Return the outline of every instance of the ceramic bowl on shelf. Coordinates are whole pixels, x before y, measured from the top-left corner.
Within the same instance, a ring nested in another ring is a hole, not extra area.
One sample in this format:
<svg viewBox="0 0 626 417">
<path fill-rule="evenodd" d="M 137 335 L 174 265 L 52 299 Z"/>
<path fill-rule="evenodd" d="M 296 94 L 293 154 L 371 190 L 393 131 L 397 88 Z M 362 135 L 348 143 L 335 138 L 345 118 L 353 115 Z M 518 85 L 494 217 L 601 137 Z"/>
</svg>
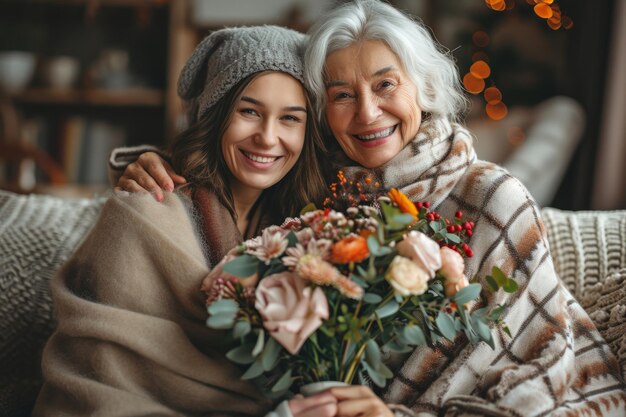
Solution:
<svg viewBox="0 0 626 417">
<path fill-rule="evenodd" d="M 28 85 L 32 78 L 35 69 L 36 57 L 34 53 L 19 51 L 0 51 L 0 89 L 10 92 L 16 92 L 21 90 Z"/>
</svg>

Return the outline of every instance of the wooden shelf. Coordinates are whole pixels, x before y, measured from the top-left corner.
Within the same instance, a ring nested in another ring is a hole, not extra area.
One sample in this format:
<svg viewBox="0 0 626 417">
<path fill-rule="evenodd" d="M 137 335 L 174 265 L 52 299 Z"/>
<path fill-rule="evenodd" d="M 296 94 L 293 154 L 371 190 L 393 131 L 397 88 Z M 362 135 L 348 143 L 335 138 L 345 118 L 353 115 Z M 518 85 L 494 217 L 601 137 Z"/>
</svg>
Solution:
<svg viewBox="0 0 626 417">
<path fill-rule="evenodd" d="M 23 2 L 26 3 L 60 5 L 66 5 L 89 6 L 93 7 L 108 6 L 133 7 L 144 6 L 158 6 L 167 5 L 171 0 L 29 0 Z"/>
<path fill-rule="evenodd" d="M 164 93 L 161 89 L 141 88 L 134 88 L 117 90 L 111 89 L 62 90 L 46 88 L 32 88 L 16 93 L 12 96 L 15 101 L 23 103 L 40 104 L 82 104 L 98 106 L 129 107 L 159 107 L 164 105 Z"/>
</svg>

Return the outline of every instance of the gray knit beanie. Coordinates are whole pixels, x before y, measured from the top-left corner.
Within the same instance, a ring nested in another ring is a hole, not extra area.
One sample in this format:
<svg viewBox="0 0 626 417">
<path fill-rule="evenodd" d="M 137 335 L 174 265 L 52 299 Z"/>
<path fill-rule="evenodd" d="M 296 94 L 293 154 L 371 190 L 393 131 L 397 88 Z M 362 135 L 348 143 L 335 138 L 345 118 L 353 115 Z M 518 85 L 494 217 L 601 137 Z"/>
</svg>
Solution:
<svg viewBox="0 0 626 417">
<path fill-rule="evenodd" d="M 267 70 L 285 72 L 303 82 L 303 56 L 305 45 L 305 35 L 296 31 L 276 26 L 263 26 L 227 28 L 213 32 L 198 45 L 182 70 L 178 82 L 178 95 L 185 100 L 198 99 L 198 111 L 197 118 L 199 119 L 237 83 L 251 74 Z"/>
</svg>

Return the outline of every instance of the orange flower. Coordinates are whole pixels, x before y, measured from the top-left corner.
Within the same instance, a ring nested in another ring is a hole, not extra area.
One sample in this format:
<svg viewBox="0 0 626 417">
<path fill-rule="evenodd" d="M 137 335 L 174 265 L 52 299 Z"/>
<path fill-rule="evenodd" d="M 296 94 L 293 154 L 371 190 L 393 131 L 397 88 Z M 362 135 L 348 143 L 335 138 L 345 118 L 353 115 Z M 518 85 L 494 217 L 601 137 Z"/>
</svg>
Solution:
<svg viewBox="0 0 626 417">
<path fill-rule="evenodd" d="M 331 251 L 331 258 L 334 263 L 342 263 L 359 262 L 365 259 L 369 256 L 369 250 L 367 244 L 367 240 L 361 236 L 349 236 L 333 244 Z"/>
<path fill-rule="evenodd" d="M 392 188 L 388 194 L 392 201 L 392 202 L 396 204 L 401 211 L 401 212 L 409 214 L 417 220 L 418 211 L 416 207 L 413 202 L 411 202 L 407 196 L 396 188 Z"/>
</svg>

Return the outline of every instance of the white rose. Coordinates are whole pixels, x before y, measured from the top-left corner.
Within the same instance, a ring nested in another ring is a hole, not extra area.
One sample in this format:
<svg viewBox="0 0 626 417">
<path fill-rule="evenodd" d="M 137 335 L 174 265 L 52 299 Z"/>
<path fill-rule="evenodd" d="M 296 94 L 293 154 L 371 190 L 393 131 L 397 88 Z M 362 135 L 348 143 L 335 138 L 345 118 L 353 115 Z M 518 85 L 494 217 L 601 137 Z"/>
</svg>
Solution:
<svg viewBox="0 0 626 417">
<path fill-rule="evenodd" d="M 427 290 L 428 286 L 429 274 L 425 270 L 409 259 L 401 256 L 395 256 L 384 275 L 386 279 L 394 289 L 395 293 L 402 296 L 417 295 L 423 294 Z"/>
</svg>

